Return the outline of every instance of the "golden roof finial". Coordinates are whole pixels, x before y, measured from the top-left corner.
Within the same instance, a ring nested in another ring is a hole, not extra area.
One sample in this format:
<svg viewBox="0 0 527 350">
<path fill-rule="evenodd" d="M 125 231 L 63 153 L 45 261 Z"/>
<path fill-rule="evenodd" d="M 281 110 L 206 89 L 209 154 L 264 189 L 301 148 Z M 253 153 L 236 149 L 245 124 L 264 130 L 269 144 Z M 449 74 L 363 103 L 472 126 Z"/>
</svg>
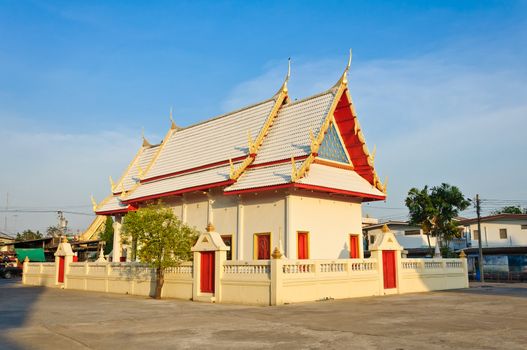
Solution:
<svg viewBox="0 0 527 350">
<path fill-rule="evenodd" d="M 291 177 L 291 181 L 294 182 L 297 180 L 298 176 L 298 172 L 295 161 L 294 156 L 291 156 L 292 170 Z"/>
<path fill-rule="evenodd" d="M 109 181 L 111 186 L 111 190 L 113 193 L 115 186 L 115 184 L 112 177 L 110 176 L 109 177 Z"/>
<path fill-rule="evenodd" d="M 179 129 L 176 124 L 173 118 L 173 108 L 171 105 L 170 110 L 169 118 L 171 122 L 171 129 L 174 130 Z"/>
<path fill-rule="evenodd" d="M 388 181 L 388 176 L 387 175 L 383 184 L 382 185 L 384 194 L 385 192 L 386 194 Z"/>
<path fill-rule="evenodd" d="M 352 59 L 352 49 L 350 48 L 349 52 L 349 56 L 347 64 L 345 69 L 341 77 L 337 83 L 336 83 L 332 89 L 335 90 L 339 88 L 342 84 L 347 84 L 348 82 L 347 77 L 350 67 Z"/>
<path fill-rule="evenodd" d="M 91 196 L 90 200 L 91 198 L 92 207 L 93 211 L 96 211 L 97 206 L 97 202 L 95 200 L 93 195 L 91 195 Z"/>
<path fill-rule="evenodd" d="M 347 84 L 348 80 L 347 81 L 347 76 L 349 71 L 352 59 L 352 50 L 350 47 L 349 52 L 349 57 L 347 65 L 345 70 L 343 74 L 342 81 L 343 84 Z"/>
<path fill-rule="evenodd" d="M 382 232 L 385 233 L 390 232 L 390 230 L 388 226 L 386 225 L 388 224 L 384 224 L 382 228 Z"/>
<path fill-rule="evenodd" d="M 287 88 L 288 81 L 290 77 L 291 71 L 291 59 L 289 56 L 288 61 L 288 68 L 286 76 L 282 85 L 279 90 L 275 95 L 275 97 L 277 96 L 281 93 L 287 93 L 288 91 L 288 86 Z"/>
<path fill-rule="evenodd" d="M 144 129 L 144 127 L 142 127 L 142 134 L 141 134 L 143 142 L 142 145 L 144 147 L 150 147 L 152 146 L 148 141 L 145 136 Z"/>
</svg>

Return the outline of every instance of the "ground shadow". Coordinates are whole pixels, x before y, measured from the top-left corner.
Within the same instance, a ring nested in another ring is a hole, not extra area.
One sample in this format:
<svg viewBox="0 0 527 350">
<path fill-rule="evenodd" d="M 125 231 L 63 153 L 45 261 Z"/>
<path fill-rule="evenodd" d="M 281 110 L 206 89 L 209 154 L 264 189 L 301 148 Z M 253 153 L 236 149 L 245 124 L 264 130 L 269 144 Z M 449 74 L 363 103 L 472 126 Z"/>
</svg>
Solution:
<svg viewBox="0 0 527 350">
<path fill-rule="evenodd" d="M 7 279 L 0 278 L 0 310 L 2 310 L 0 320 L 0 348 L 7 350 L 10 349 L 16 350 L 25 348 L 15 342 L 12 336 L 9 336 L 9 331 L 22 327 L 29 318 L 32 313 L 33 306 L 37 303 L 41 295 L 45 291 L 44 287 L 23 286 L 21 278 Z"/>
</svg>

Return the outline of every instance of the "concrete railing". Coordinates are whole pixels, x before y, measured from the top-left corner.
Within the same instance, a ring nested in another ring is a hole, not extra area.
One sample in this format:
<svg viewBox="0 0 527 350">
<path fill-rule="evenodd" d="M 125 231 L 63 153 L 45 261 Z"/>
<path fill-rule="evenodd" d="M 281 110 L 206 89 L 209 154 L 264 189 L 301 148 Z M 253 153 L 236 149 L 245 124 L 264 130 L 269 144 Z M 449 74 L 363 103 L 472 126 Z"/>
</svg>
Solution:
<svg viewBox="0 0 527 350">
<path fill-rule="evenodd" d="M 451 289 L 464 288 L 468 288 L 468 276 L 467 263 L 466 259 L 432 259 L 424 258 L 422 259 L 401 259 L 399 274 L 399 282 L 398 293 L 404 293 Z"/>
<path fill-rule="evenodd" d="M 221 294 L 221 301 L 224 302 L 247 304 L 258 304 L 269 305 L 271 296 L 271 260 L 258 260 L 256 261 L 224 261 L 222 267 L 222 277 L 220 282 Z"/>
<path fill-rule="evenodd" d="M 407 293 L 468 287 L 467 259 L 408 259 L 395 256 L 395 288 L 385 289 L 382 258 L 378 256 L 379 261 L 375 259 L 298 260 L 279 259 L 250 261 L 218 261 L 215 265 L 216 286 L 215 301 L 243 304 L 274 305 L 306 301 L 347 298 L 399 293 Z M 57 283 L 58 267 L 55 263 L 24 263 L 24 284 L 50 286 L 72 289 L 138 295 L 153 295 L 155 288 L 155 270 L 146 265 L 137 263 L 76 262 L 66 265 L 63 285 Z M 195 271 L 193 263 L 185 262 L 178 266 L 166 269 L 163 296 L 176 298 L 189 299 L 193 298 L 194 289 L 200 288 L 200 271 Z"/>
</svg>

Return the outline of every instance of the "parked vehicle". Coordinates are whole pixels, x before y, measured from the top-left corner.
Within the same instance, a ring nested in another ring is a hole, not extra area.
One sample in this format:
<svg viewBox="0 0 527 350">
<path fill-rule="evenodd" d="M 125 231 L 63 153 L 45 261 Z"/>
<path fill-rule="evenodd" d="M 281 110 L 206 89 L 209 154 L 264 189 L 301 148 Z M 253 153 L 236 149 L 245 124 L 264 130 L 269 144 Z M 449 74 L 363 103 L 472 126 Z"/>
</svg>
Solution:
<svg viewBox="0 0 527 350">
<path fill-rule="evenodd" d="M 0 277 L 7 279 L 12 279 L 10 278 L 18 277 L 22 275 L 22 269 L 17 267 L 0 267 Z"/>
</svg>

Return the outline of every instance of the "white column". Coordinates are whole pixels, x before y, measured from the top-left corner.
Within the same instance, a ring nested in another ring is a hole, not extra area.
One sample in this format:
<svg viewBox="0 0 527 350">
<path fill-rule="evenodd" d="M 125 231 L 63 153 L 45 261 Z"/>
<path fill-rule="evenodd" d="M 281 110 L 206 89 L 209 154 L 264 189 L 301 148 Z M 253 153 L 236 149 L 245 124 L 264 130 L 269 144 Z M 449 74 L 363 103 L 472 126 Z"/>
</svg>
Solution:
<svg viewBox="0 0 527 350">
<path fill-rule="evenodd" d="M 187 222 L 187 205 L 186 200 L 184 196 L 182 196 L 182 204 L 181 209 L 182 207 L 181 219 L 182 223 L 186 224 Z"/>
<path fill-rule="evenodd" d="M 113 244 L 113 248 L 112 261 L 115 262 L 119 262 L 120 260 L 121 255 L 122 251 L 121 236 L 121 226 L 122 219 L 120 215 L 116 215 L 114 219 L 113 227 L 114 233 Z"/>
<path fill-rule="evenodd" d="M 244 258 L 244 252 L 243 254 L 244 248 L 243 244 L 244 240 L 243 238 L 244 234 L 243 225 L 244 224 L 243 215 L 244 208 L 240 198 L 238 199 L 237 212 L 237 224 L 236 241 L 237 239 L 236 248 L 236 259 L 239 260 L 243 260 Z"/>
<path fill-rule="evenodd" d="M 214 200 L 208 194 L 207 209 L 207 225 L 209 224 L 213 224 L 213 206 Z"/>
</svg>

